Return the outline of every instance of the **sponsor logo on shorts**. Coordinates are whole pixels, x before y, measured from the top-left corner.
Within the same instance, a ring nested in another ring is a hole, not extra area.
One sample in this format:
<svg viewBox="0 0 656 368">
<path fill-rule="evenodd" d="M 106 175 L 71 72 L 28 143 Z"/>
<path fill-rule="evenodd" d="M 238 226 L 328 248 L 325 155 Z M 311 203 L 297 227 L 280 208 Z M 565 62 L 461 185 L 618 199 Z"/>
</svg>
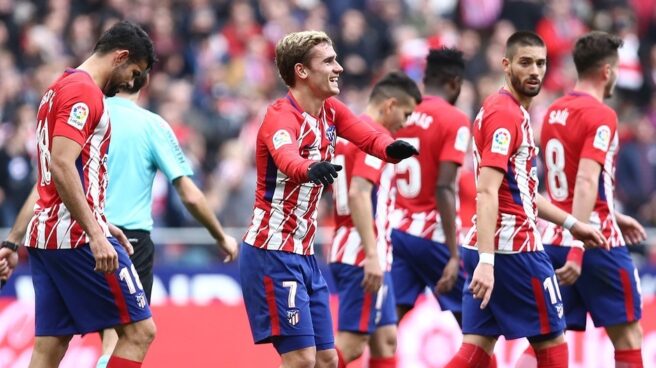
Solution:
<svg viewBox="0 0 656 368">
<path fill-rule="evenodd" d="M 289 324 L 293 326 L 296 326 L 300 321 L 300 311 L 297 309 L 292 309 L 287 311 L 287 319 Z"/>
<path fill-rule="evenodd" d="M 558 303 L 556 306 L 556 308 L 557 314 L 559 318 L 563 318 L 564 314 L 564 310 L 563 305 L 562 303 Z"/>
</svg>

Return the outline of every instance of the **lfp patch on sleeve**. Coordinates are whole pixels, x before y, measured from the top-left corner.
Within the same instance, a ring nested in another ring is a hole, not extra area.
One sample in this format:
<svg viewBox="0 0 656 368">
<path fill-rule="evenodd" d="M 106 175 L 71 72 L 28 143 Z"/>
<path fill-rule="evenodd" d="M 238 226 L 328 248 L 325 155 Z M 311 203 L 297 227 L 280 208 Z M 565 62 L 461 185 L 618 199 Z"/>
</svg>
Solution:
<svg viewBox="0 0 656 368">
<path fill-rule="evenodd" d="M 89 107 L 84 103 L 80 102 L 73 105 L 68 119 L 67 123 L 80 131 L 83 127 L 88 118 L 89 114 Z"/>
<path fill-rule="evenodd" d="M 609 126 L 603 125 L 598 127 L 595 136 L 593 143 L 593 147 L 594 147 L 603 151 L 608 151 L 611 136 L 611 132 Z"/>
<path fill-rule="evenodd" d="M 273 136 L 273 137 L 272 141 L 274 146 L 274 149 L 277 149 L 284 145 L 293 143 L 292 142 L 291 135 L 290 136 L 289 132 L 283 129 L 279 129 Z"/>
<path fill-rule="evenodd" d="M 503 155 L 507 155 L 509 151 L 511 138 L 510 132 L 504 128 L 499 128 L 494 132 L 492 141 L 491 152 L 498 153 Z"/>
<path fill-rule="evenodd" d="M 469 130 L 468 128 L 463 126 L 459 128 L 457 132 L 455 141 L 454 146 L 455 149 L 462 152 L 466 152 L 469 142 L 470 135 Z"/>
</svg>

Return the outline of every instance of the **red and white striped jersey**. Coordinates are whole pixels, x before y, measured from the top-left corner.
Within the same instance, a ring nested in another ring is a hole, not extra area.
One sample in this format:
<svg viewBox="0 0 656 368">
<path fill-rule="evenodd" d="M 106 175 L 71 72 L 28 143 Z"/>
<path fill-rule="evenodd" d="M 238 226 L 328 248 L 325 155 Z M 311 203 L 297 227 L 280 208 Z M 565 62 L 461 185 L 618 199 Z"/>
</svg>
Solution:
<svg viewBox="0 0 656 368">
<path fill-rule="evenodd" d="M 358 147 L 366 152 L 384 160 L 390 161 L 385 152 L 386 147 L 394 141 L 389 135 L 378 131 L 368 123 L 364 123 L 343 104 L 334 97 L 326 100 L 318 116 L 313 116 L 303 110 L 289 92 L 286 97 L 276 100 L 268 109 L 257 136 L 256 155 L 257 185 L 253 219 L 244 238 L 245 243 L 264 249 L 290 252 L 303 255 L 315 254 L 313 245 L 317 227 L 317 203 L 324 187 L 310 182 L 307 175 L 309 166 L 317 161 L 332 161 L 338 135 L 354 143 Z"/>
<path fill-rule="evenodd" d="M 76 161 L 80 180 L 89 206 L 96 220 L 106 235 L 110 236 L 104 213 L 106 187 L 108 178 L 106 164 L 111 131 L 108 111 L 104 107 L 104 95 L 87 72 L 69 68 L 55 83 L 50 86 L 41 100 L 37 115 L 37 135 L 38 170 L 37 185 L 39 198 L 35 206 L 34 214 L 27 228 L 25 243 L 29 248 L 60 249 L 75 248 L 89 242 L 88 236 L 66 208 L 57 191 L 50 172 L 51 147 L 54 136 L 61 136 L 73 140 L 81 146 L 82 150 Z"/>
<path fill-rule="evenodd" d="M 362 151 L 352 143 L 339 138 L 336 145 L 334 163 L 344 167 L 337 177 L 333 186 L 334 212 L 336 230 L 331 249 L 330 258 L 330 263 L 343 263 L 362 267 L 366 255 L 360 236 L 352 220 L 352 216 L 349 204 L 349 197 L 350 184 L 353 177 L 360 177 L 370 182 L 373 186 L 371 195 L 372 205 L 372 221 L 378 247 L 377 252 L 381 262 L 381 267 L 385 270 L 387 261 L 389 248 L 385 241 L 385 231 L 379 232 L 374 219 L 378 219 L 378 193 L 381 175 L 386 164 L 381 160 Z M 362 114 L 361 119 L 370 124 L 382 133 L 391 134 L 381 126 L 377 124 L 368 116 Z"/>
<path fill-rule="evenodd" d="M 405 126 L 396 133 L 396 137 L 407 141 L 415 146 L 420 153 L 403 161 L 396 165 L 397 208 L 401 211 L 402 217 L 397 227 L 398 230 L 415 236 L 442 243 L 446 241 L 436 201 L 436 190 L 439 177 L 440 162 L 453 162 L 461 166 L 470 141 L 470 123 L 466 115 L 443 99 L 435 96 L 426 96 L 410 117 Z M 460 221 L 457 215 L 459 204 L 456 195 L 456 222 L 458 230 Z"/>
<path fill-rule="evenodd" d="M 543 250 L 539 232 L 536 226 L 537 212 L 536 198 L 538 185 L 536 160 L 539 150 L 535 144 L 529 114 L 507 90 L 502 89 L 486 99 L 474 122 L 473 129 L 473 154 L 477 182 L 481 167 L 493 167 L 505 173 L 498 195 L 498 215 L 494 242 L 496 251 L 505 253 L 524 252 Z M 464 247 L 476 248 L 477 243 L 477 233 L 475 225 L 467 235 Z"/>
<path fill-rule="evenodd" d="M 598 228 L 608 240 L 611 247 L 624 246 L 625 242 L 616 221 L 614 205 L 614 189 L 615 163 L 619 148 L 619 140 L 617 132 L 618 119 L 616 113 L 611 108 L 587 94 L 579 92 L 573 92 L 556 100 L 548 110 L 542 126 L 541 137 L 544 149 L 545 174 L 547 181 L 547 189 L 551 202 L 568 213 L 572 212 L 574 189 L 579 163 L 582 158 L 594 160 L 603 167 L 599 178 L 598 195 L 589 222 Z M 544 244 L 569 246 L 582 244 L 575 240 L 569 231 L 549 222 L 542 235 Z"/>
</svg>

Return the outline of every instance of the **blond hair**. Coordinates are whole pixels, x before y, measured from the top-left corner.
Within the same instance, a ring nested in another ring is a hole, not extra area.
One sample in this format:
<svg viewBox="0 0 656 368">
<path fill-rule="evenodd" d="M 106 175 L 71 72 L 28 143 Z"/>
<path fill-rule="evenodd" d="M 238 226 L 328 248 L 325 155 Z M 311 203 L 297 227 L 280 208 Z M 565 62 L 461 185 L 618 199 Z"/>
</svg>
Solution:
<svg viewBox="0 0 656 368">
<path fill-rule="evenodd" d="M 297 63 L 306 64 L 310 56 L 310 50 L 315 46 L 324 43 L 332 45 L 332 41 L 326 33 L 321 31 L 303 31 L 288 34 L 278 42 L 276 46 L 275 59 L 279 74 L 288 87 L 294 87 L 295 83 L 295 72 L 294 68 Z"/>
</svg>

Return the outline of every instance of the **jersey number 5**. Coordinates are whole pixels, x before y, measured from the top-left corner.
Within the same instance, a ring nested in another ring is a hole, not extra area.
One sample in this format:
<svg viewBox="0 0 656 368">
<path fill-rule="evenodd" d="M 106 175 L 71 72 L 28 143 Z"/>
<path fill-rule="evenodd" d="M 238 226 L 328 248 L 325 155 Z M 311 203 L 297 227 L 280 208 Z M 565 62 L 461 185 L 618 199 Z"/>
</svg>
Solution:
<svg viewBox="0 0 656 368">
<path fill-rule="evenodd" d="M 419 193 L 421 189 L 421 167 L 419 162 L 416 157 L 412 156 L 395 165 L 397 177 L 397 189 L 399 194 L 406 198 L 415 198 Z M 414 146 L 418 150 L 420 149 L 419 145 L 420 141 L 419 138 L 399 138 Z M 407 179 L 398 175 L 405 175 L 407 172 Z"/>
<path fill-rule="evenodd" d="M 551 139 L 546 143 L 545 158 L 547 169 L 547 181 L 549 189 L 549 193 L 551 198 L 557 201 L 564 201 L 568 196 L 568 187 L 567 178 L 564 170 L 565 168 L 565 154 L 563 145 L 558 139 Z"/>
</svg>

